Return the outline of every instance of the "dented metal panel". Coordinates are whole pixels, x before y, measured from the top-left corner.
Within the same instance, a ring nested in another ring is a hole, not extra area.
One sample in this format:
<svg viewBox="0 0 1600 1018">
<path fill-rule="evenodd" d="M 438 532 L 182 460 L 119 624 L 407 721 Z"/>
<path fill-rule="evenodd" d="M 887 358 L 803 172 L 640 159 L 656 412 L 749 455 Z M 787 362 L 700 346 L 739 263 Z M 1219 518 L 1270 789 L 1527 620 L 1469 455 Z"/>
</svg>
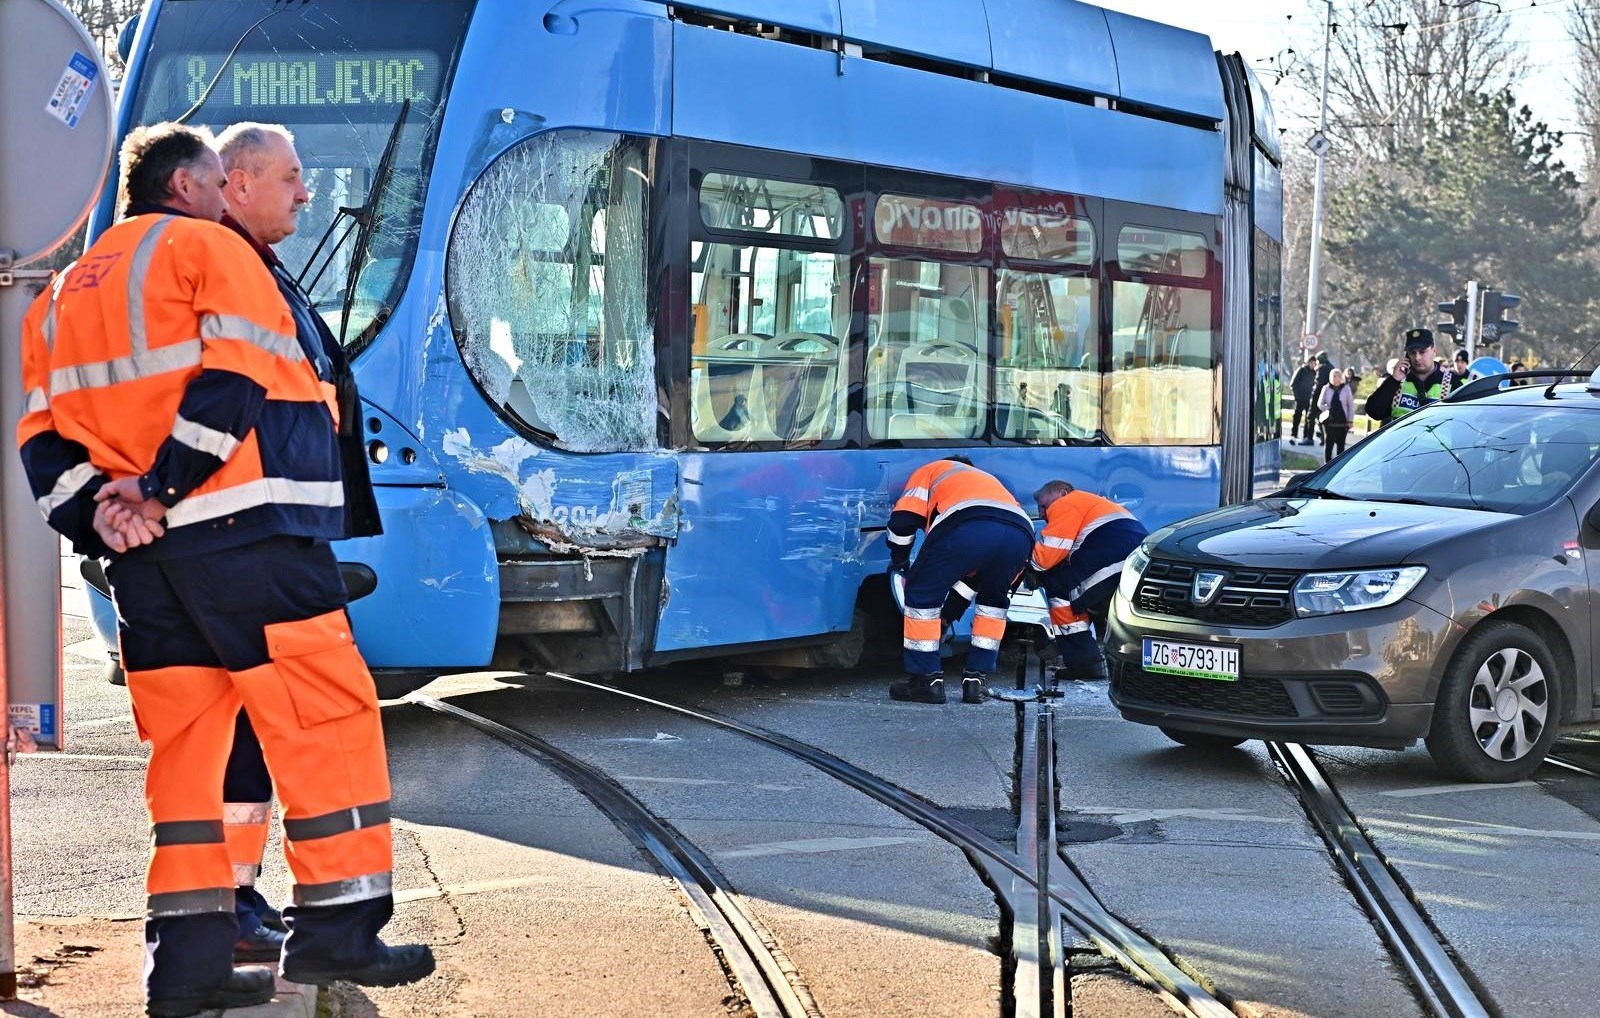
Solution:
<svg viewBox="0 0 1600 1018">
<path fill-rule="evenodd" d="M 500 596 L 500 584 L 488 521 L 476 504 L 443 487 L 375 487 L 386 535 L 334 543 L 340 561 L 365 563 L 379 576 L 374 592 L 350 603 L 347 610 L 359 637 L 363 656 L 373 668 L 480 667 L 491 661 Z"/>
</svg>

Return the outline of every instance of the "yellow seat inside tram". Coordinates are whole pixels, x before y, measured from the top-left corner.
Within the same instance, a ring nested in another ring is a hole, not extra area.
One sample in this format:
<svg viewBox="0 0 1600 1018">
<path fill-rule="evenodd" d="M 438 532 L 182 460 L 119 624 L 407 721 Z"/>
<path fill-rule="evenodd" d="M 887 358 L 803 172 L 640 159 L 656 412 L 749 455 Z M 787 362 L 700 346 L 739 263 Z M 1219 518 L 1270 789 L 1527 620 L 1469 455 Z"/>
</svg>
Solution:
<svg viewBox="0 0 1600 1018">
<path fill-rule="evenodd" d="M 790 332 L 774 336 L 750 333 L 732 334 L 708 341 L 705 354 L 694 357 L 693 426 L 696 439 L 709 442 L 794 442 L 830 440 L 842 437 L 845 417 L 841 379 L 841 344 L 837 338 L 820 333 Z"/>
</svg>

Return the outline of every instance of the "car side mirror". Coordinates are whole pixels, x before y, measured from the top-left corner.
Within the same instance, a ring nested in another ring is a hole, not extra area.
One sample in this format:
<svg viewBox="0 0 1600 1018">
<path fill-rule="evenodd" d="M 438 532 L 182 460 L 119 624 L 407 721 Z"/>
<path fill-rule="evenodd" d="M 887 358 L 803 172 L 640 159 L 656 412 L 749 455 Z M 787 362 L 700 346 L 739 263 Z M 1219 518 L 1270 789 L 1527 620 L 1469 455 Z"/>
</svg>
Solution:
<svg viewBox="0 0 1600 1018">
<path fill-rule="evenodd" d="M 1600 503 L 1596 503 L 1585 515 L 1584 520 L 1585 524 L 1591 529 L 1600 531 Z"/>
</svg>

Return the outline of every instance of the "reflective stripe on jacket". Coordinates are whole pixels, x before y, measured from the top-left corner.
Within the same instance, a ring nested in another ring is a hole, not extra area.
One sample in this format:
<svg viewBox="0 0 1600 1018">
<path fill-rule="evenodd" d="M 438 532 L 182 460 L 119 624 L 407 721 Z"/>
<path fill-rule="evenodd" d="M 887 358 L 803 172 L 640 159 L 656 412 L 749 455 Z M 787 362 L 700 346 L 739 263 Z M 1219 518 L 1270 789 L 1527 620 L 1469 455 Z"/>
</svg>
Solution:
<svg viewBox="0 0 1600 1018">
<path fill-rule="evenodd" d="M 135 215 L 113 226 L 30 307 L 23 329 L 23 377 L 27 412 L 18 424 L 18 440 L 36 499 L 48 520 L 91 554 L 104 549 L 87 529 L 97 479 L 138 476 L 146 493 L 169 505 L 166 536 L 135 553 L 164 558 L 241 544 L 272 534 L 335 538 L 342 532 L 343 496 L 333 423 L 318 379 L 296 339 L 294 321 L 271 275 L 248 243 L 216 223 L 172 213 Z"/>
<path fill-rule="evenodd" d="M 1430 403 L 1438 401 L 1455 388 L 1452 372 L 1437 368 L 1424 381 L 1425 388 L 1419 386 L 1409 373 L 1401 384 L 1393 402 L 1390 413 L 1391 420 L 1400 418 Z"/>
<path fill-rule="evenodd" d="M 1115 520 L 1134 518 L 1130 512 L 1116 503 L 1090 492 L 1075 490 L 1058 498 L 1050 504 L 1045 513 L 1046 527 L 1035 544 L 1032 559 L 1032 567 L 1040 572 L 1047 571 L 1068 560 L 1071 554 L 1081 548 L 1085 539 L 1098 528 Z"/>
</svg>

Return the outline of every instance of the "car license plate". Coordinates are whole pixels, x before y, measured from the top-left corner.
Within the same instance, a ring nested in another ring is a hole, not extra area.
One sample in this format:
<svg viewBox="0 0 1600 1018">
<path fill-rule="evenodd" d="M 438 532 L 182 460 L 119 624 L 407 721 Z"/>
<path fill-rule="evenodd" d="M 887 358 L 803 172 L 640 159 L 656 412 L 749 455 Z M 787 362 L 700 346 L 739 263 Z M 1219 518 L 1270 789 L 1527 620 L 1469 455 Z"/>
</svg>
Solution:
<svg viewBox="0 0 1600 1018">
<path fill-rule="evenodd" d="M 1146 637 L 1143 641 L 1143 669 L 1147 672 L 1167 674 L 1221 681 L 1239 681 L 1239 649 L 1233 646 L 1185 643 L 1155 639 Z"/>
</svg>

